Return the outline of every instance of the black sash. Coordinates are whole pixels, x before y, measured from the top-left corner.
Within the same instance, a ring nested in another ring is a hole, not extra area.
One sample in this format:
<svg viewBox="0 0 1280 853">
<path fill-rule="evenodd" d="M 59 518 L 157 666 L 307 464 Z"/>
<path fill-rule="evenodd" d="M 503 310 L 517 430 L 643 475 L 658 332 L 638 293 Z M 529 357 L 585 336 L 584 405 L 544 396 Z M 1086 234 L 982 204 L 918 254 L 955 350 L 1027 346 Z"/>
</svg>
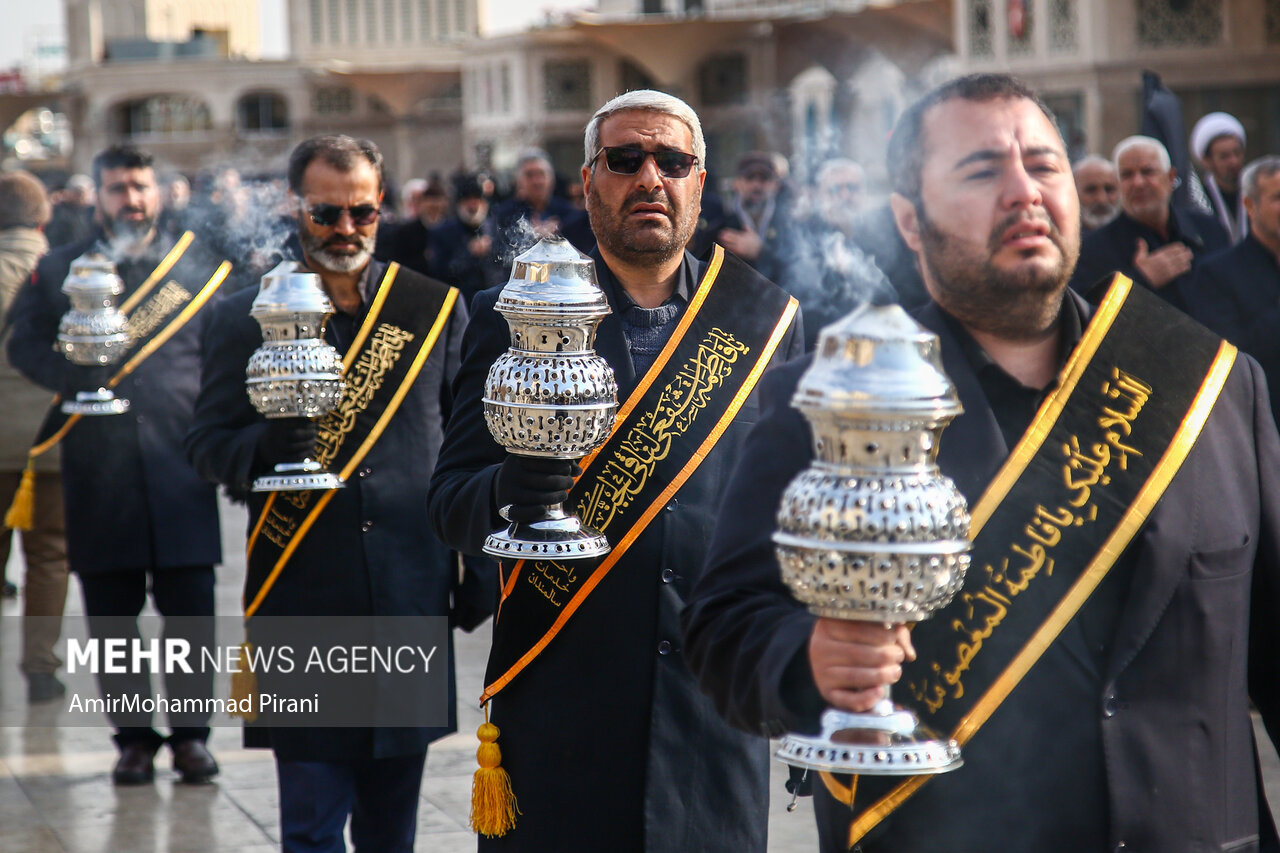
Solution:
<svg viewBox="0 0 1280 853">
<path fill-rule="evenodd" d="M 1194 444 L 1233 366 L 1236 349 L 1123 276 L 1117 276 L 1062 372 L 1058 387 L 1045 401 L 1026 433 L 972 510 L 972 562 L 962 591 L 947 608 L 914 627 L 912 640 L 919 658 L 905 666 L 897 697 L 918 712 L 925 723 L 965 744 L 975 735 L 1083 605 L 1142 526 Z M 833 797 L 852 806 L 851 847 L 932 777 L 855 777 L 850 785 L 825 772 L 821 779 Z"/>
<path fill-rule="evenodd" d="M 517 563 L 506 580 L 498 612 L 482 703 L 493 697 L 546 647 L 654 518 L 703 461 L 737 414 L 790 326 L 798 302 L 774 287 L 762 295 L 755 283 L 759 277 L 717 246 L 703 278 L 667 344 L 620 410 L 608 443 L 582 463 L 584 472 L 570 493 L 569 503 L 584 522 L 604 533 L 613 549 L 603 559 L 570 561 L 524 560 Z"/>
<path fill-rule="evenodd" d="M 338 404 L 320 423 L 314 458 L 345 481 L 367 455 L 406 396 L 446 326 L 459 294 L 455 288 L 394 286 L 400 266 L 392 262 L 388 267 L 363 323 L 343 360 L 345 388 Z M 282 570 L 336 492 L 324 491 L 272 492 L 268 497 L 248 539 L 245 620 L 250 620 Z"/>
<path fill-rule="evenodd" d="M 221 286 L 231 271 L 230 261 L 221 262 L 206 281 L 201 282 L 208 268 L 200 269 L 194 264 L 188 264 L 182 271 L 182 277 L 192 276 L 187 286 L 166 277 L 182 259 L 194 240 L 194 235 L 189 231 L 181 235 L 172 248 L 148 276 L 120 307 L 121 312 L 127 315 L 127 326 L 130 336 L 130 348 L 124 362 L 110 377 L 106 387 L 114 389 L 172 337 L 203 308 Z M 28 455 L 33 458 L 41 455 L 57 445 L 81 416 L 63 414 L 58 404 L 62 397 L 57 394 Z M 197 287 L 194 294 L 189 286 Z"/>
</svg>

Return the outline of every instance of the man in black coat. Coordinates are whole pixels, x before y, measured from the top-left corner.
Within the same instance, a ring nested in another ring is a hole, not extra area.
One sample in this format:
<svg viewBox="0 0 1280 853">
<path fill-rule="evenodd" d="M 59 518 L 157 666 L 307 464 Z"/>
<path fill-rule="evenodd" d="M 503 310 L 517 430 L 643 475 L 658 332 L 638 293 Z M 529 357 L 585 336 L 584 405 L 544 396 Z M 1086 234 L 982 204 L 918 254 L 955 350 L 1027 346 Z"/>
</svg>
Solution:
<svg viewBox="0 0 1280 853">
<path fill-rule="evenodd" d="M 1241 185 L 1250 230 L 1242 242 L 1209 258 L 1197 268 L 1191 287 L 1187 291 L 1188 313 L 1218 334 L 1230 340 L 1259 361 L 1273 388 L 1280 392 L 1280 323 L 1280 248 L 1280 157 L 1268 156 L 1252 162 L 1243 173 Z M 1272 409 L 1279 414 L 1280 395 L 1272 393 Z"/>
<path fill-rule="evenodd" d="M 1259 849 L 1259 837 L 1275 839 L 1255 764 L 1249 702 L 1252 697 L 1274 737 L 1280 717 L 1280 675 L 1274 662 L 1280 587 L 1280 489 L 1269 474 L 1280 461 L 1280 441 L 1265 407 L 1266 391 L 1258 366 L 1243 355 L 1220 374 L 1221 391 L 1187 457 L 1150 515 L 1133 526 L 1132 540 L 1085 602 L 962 749 L 964 766 L 936 777 L 898 777 L 922 786 L 878 812 L 858 798 L 879 779 L 825 774 L 813 785 L 823 851 L 1022 851 Z M 1092 356 L 1074 352 L 1095 310 L 1066 288 L 1078 241 L 1078 207 L 1064 145 L 1050 113 L 1023 84 L 1001 75 L 973 75 L 935 89 L 905 113 L 891 137 L 892 204 L 905 239 L 921 257 L 932 302 L 917 318 L 940 337 L 942 362 L 965 410 L 942 435 L 938 464 L 974 505 L 1015 448 L 1036 440 L 1028 425 L 1045 417 L 1039 404 L 1066 383 L 1063 363 Z M 684 616 L 689 662 L 727 720 L 761 734 L 815 731 L 824 705 L 859 713 L 870 709 L 918 656 L 930 658 L 919 632 L 937 621 L 945 631 L 964 618 L 964 605 L 916 628 L 814 617 L 790 596 L 782 580 L 771 537 L 782 490 L 813 458 L 809 424 L 789 402 L 808 360 L 773 371 L 762 387 L 765 409 L 726 492 L 706 571 Z M 1059 554 L 1049 573 L 1073 591 L 1089 562 Z M 964 589 L 987 582 L 976 556 Z M 1231 350 L 1212 340 L 1215 363 L 1230 365 Z M 1060 481 L 1053 464 L 1021 476 Z M 1162 384 L 1200 386 L 1200 377 L 1177 374 Z M 979 618 L 992 612 L 979 600 Z"/>
<path fill-rule="evenodd" d="M 125 286 L 119 306 L 139 303 L 128 312 L 134 344 L 123 359 L 108 370 L 124 369 L 171 329 L 176 332 L 116 385 L 115 394 L 131 404 L 124 414 L 78 418 L 61 442 L 66 531 L 70 569 L 79 576 L 92 638 L 138 637 L 136 619 L 146 602 L 148 589 L 165 620 L 167 636 L 182 636 L 196 648 L 213 644 L 214 564 L 221 560 L 219 523 L 214 488 L 201 480 L 185 459 L 181 442 L 191 421 L 198 384 L 202 332 L 209 310 L 200 310 L 183 323 L 181 314 L 215 292 L 228 273 L 189 234 L 181 236 L 159 230 L 160 194 L 150 155 L 126 146 L 100 152 L 93 165 L 101 230 L 89 239 L 54 250 L 43 259 L 12 309 L 13 326 L 8 350 L 11 362 L 35 383 L 73 398 L 81 373 L 54 346 L 69 300 L 60 290 L 74 260 L 91 251 L 110 255 Z M 141 784 L 153 779 L 153 756 L 165 740 L 153 728 L 150 713 L 108 712 L 122 754 L 112 773 L 115 784 Z M 169 714 L 174 765 L 186 782 L 205 782 L 219 771 L 205 744 L 209 735 L 208 712 Z M 213 693 L 212 672 L 166 674 L 170 698 L 208 699 Z M 100 674 L 103 694 L 153 696 L 147 674 Z"/>
<path fill-rule="evenodd" d="M 251 546 L 245 594 L 247 632 L 252 643 L 257 620 L 299 616 L 344 617 L 447 617 L 457 568 L 449 552 L 431 533 L 425 519 L 426 486 L 440 446 L 466 313 L 454 289 L 405 269 L 371 260 L 384 184 L 381 154 L 371 141 L 329 135 L 303 141 L 290 156 L 289 182 L 297 201 L 297 236 L 305 268 L 317 274 L 336 311 L 325 328 L 326 340 L 347 357 L 344 395 L 336 410 L 319 423 L 296 417 L 266 419 L 251 406 L 245 387 L 247 362 L 264 340 L 258 323 L 248 314 L 258 289 L 239 291 L 219 306 L 208 329 L 201 390 L 186 448 L 197 472 L 249 501 Z M 246 746 L 271 748 L 277 757 L 283 849 L 340 849 L 348 816 L 356 848 L 407 852 L 413 849 L 421 775 L 428 743 L 454 730 L 452 644 L 447 653 L 449 715 L 431 727 L 334 727 L 246 726 Z M 332 469 L 347 478 L 343 488 L 330 492 L 249 492 L 253 479 L 306 453 L 332 460 Z M 305 512 L 319 513 L 308 533 L 293 522 Z M 273 535 L 279 528 L 301 530 L 286 541 Z M 409 313 L 392 314 L 393 306 L 408 306 Z M 377 432 L 368 425 L 386 416 Z M 400 374 L 407 363 L 421 370 Z"/>
<path fill-rule="evenodd" d="M 467 304 L 478 292 L 505 280 L 507 268 L 497 262 L 494 257 L 493 225 L 488 202 L 479 181 L 469 176 L 458 183 L 454 215 L 430 232 L 428 254 L 431 259 L 433 276 L 458 288 Z"/>
<path fill-rule="evenodd" d="M 586 129 L 583 181 L 598 247 L 592 259 L 611 312 L 599 325 L 594 349 L 615 371 L 619 403 L 634 401 L 610 440 L 640 447 L 657 440 L 665 450 L 638 459 L 621 443 L 606 444 L 575 486 L 577 464 L 509 455 L 490 437 L 481 402 L 489 366 L 511 346 L 508 326 L 494 309 L 498 288 L 476 297 L 455 390 L 456 407 L 432 483 L 430 510 L 434 527 L 449 545 L 479 554 L 487 535 L 505 526 L 504 519 L 531 521 L 542 517 L 543 505 L 566 500 L 607 535 L 614 550 L 602 561 L 503 563 L 506 585 L 496 621 L 485 695 L 519 810 L 513 826 L 478 823 L 482 849 L 532 851 L 764 851 L 767 835 L 767 745 L 721 723 L 687 672 L 678 635 L 678 612 L 699 574 L 715 508 L 742 435 L 757 415 L 752 368 L 800 354 L 803 336 L 793 299 L 718 248 L 706 264 L 684 250 L 698 218 L 705 148 L 698 117 L 686 103 L 663 93 L 637 90 L 602 106 Z M 605 498 L 587 510 L 581 499 L 592 483 Z M 617 514 L 599 521 L 596 513 L 606 502 Z M 539 579 L 549 571 L 565 595 Z M 716 341 L 734 342 L 723 356 Z M 635 462 L 629 476 L 615 467 Z"/>
<path fill-rule="evenodd" d="M 1121 214 L 1108 224 L 1089 234 L 1081 243 L 1079 260 L 1070 283 L 1078 292 L 1087 293 L 1095 284 L 1117 271 L 1158 293 L 1176 307 L 1185 308 L 1183 290 L 1190 285 L 1191 271 L 1201 259 L 1230 245 L 1226 232 L 1212 216 L 1172 204 L 1176 171 L 1163 144 L 1151 137 L 1133 136 L 1119 142 L 1112 157 L 1120 177 Z"/>
</svg>

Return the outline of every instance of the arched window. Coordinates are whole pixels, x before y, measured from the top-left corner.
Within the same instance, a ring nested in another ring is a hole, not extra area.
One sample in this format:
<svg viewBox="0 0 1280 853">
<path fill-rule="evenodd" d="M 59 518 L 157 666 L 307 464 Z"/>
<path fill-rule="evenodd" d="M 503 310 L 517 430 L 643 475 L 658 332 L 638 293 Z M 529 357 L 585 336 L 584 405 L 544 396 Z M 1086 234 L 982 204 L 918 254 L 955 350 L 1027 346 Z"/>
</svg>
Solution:
<svg viewBox="0 0 1280 853">
<path fill-rule="evenodd" d="M 248 93 L 240 98 L 236 106 L 237 129 L 244 132 L 283 132 L 289 129 L 288 111 L 284 98 L 278 94 L 267 92 Z"/>
<path fill-rule="evenodd" d="M 184 135 L 212 130 L 211 114 L 207 104 L 197 98 L 181 95 L 161 94 L 124 102 L 114 108 L 114 127 L 121 136 L 131 139 L 139 137 Z"/>
</svg>

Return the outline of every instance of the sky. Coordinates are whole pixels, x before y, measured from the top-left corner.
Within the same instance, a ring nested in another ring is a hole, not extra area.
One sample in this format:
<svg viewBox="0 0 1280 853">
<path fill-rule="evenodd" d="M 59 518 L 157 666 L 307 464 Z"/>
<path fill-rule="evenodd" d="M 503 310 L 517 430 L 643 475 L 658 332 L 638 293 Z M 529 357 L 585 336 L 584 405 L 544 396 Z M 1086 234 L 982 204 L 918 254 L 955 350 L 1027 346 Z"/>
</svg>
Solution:
<svg viewBox="0 0 1280 853">
<path fill-rule="evenodd" d="M 63 5 L 61 0 L 36 0 L 36 2 L 14 2 L 5 4 L 5 26 L 0 29 L 0 70 L 12 68 L 35 56 L 37 46 L 43 43 L 61 43 L 63 38 Z M 509 32 L 522 29 L 542 19 L 547 11 L 572 8 L 580 8 L 592 5 L 590 0 L 483 0 L 487 6 L 487 19 L 494 24 L 490 31 L 494 33 Z M 259 0 L 264 58 L 283 58 L 287 52 L 286 0 Z M 46 57 L 40 60 L 42 68 L 51 61 Z"/>
</svg>

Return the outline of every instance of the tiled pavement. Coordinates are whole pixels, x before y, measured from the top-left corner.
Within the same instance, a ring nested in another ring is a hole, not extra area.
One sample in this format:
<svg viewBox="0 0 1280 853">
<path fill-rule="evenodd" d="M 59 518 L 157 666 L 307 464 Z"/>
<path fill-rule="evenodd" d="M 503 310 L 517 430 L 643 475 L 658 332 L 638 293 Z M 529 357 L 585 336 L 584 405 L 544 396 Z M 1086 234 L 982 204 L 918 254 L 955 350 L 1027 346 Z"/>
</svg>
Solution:
<svg viewBox="0 0 1280 853">
<path fill-rule="evenodd" d="M 176 784 L 165 753 L 158 755 L 155 785 L 115 789 L 108 778 L 116 756 L 107 727 L 55 727 L 58 703 L 36 706 L 25 705 L 25 682 L 18 669 L 21 612 L 19 601 L 0 601 L 0 718 L 7 722 L 23 720 L 24 726 L 0 726 L 0 853 L 265 853 L 278 849 L 277 797 L 274 768 L 269 751 L 241 749 L 238 729 L 216 728 L 209 744 L 223 768 L 215 784 L 201 787 Z M 458 709 L 459 733 L 431 746 L 422 788 L 416 849 L 422 853 L 461 853 L 475 850 L 475 838 L 466 827 L 479 712 L 465 701 Z M 770 853 L 796 853 L 817 850 L 811 803 L 803 799 L 795 812 L 787 814 L 781 764 L 775 770 L 769 846 Z M 237 613 L 243 569 L 244 510 L 223 505 L 224 565 L 218 569 L 217 605 L 219 614 Z M 473 635 L 457 634 L 459 697 L 479 696 L 488 641 L 487 626 Z M 74 579 L 68 597 L 68 620 L 83 614 Z M 22 565 L 15 552 L 7 572 L 11 580 L 21 583 Z"/>
<path fill-rule="evenodd" d="M 0 603 L 0 711 L 5 721 L 26 720 L 23 726 L 0 726 L 0 853 L 265 853 L 278 849 L 277 797 L 273 764 L 269 752 L 241 749 L 237 729 L 216 728 L 210 744 L 223 769 L 215 785 L 202 786 L 177 785 L 162 752 L 155 785 L 114 789 L 108 778 L 115 756 L 107 727 L 53 727 L 56 705 L 25 706 L 25 683 L 18 670 L 20 604 L 6 599 Z M 423 853 L 459 853 L 475 850 L 475 838 L 466 826 L 479 712 L 466 702 L 458 710 L 460 733 L 431 746 L 422 788 L 417 849 Z M 802 799 L 795 813 L 786 814 L 782 766 L 775 766 L 769 849 L 772 853 L 796 853 L 817 850 L 811 801 Z M 236 613 L 242 576 L 243 510 L 224 506 L 223 525 L 227 563 L 218 570 L 218 613 Z M 479 696 L 488 639 L 486 627 L 473 635 L 457 634 L 459 696 Z M 1273 803 L 1280 803 L 1280 762 L 1263 735 L 1262 761 Z M 68 601 L 68 620 L 81 615 L 78 588 L 73 581 Z M 16 555 L 9 566 L 9 578 L 20 582 L 23 570 Z"/>
</svg>

